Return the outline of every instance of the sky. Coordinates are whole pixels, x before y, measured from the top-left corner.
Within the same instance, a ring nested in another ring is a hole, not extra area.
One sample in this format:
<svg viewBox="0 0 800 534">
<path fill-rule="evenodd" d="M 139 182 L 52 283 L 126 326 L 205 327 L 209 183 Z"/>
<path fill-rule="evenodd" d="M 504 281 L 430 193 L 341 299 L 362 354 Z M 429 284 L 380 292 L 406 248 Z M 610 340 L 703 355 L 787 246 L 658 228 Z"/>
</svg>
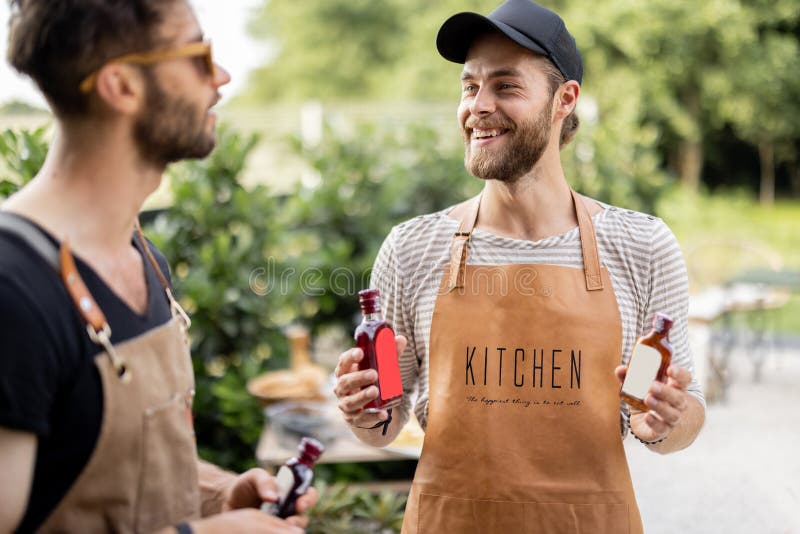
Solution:
<svg viewBox="0 0 800 534">
<path fill-rule="evenodd" d="M 204 32 L 213 41 L 214 53 L 216 60 L 227 69 L 232 77 L 231 83 L 221 89 L 223 100 L 228 99 L 244 86 L 249 71 L 262 63 L 267 56 L 267 45 L 253 41 L 247 34 L 245 26 L 253 8 L 261 4 L 264 0 L 191 0 L 194 6 Z M 43 106 L 44 102 L 34 85 L 25 78 L 18 75 L 5 60 L 7 47 L 9 10 L 7 1 L 1 0 L 0 5 L 0 70 L 0 104 L 16 99 Z"/>
</svg>

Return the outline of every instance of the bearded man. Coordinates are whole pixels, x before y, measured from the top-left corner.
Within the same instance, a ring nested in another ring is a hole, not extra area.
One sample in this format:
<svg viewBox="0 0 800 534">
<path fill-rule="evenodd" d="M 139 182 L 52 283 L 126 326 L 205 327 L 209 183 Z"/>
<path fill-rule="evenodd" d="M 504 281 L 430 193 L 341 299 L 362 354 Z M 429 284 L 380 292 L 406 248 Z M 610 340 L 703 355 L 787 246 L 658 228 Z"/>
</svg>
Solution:
<svg viewBox="0 0 800 534">
<path fill-rule="evenodd" d="M 527 0 L 508 0 L 487 17 L 474 13 L 458 13 L 446 21 L 438 32 L 437 47 L 444 59 L 463 64 L 458 120 L 464 137 L 466 168 L 485 183 L 481 195 L 443 211 L 418 217 L 395 227 L 382 245 L 372 273 L 372 285 L 382 292 L 386 319 L 395 327 L 406 402 L 391 412 L 369 413 L 362 408 L 378 395 L 375 370 L 358 371 L 363 352 L 354 348 L 339 356 L 336 392 L 342 414 L 360 440 L 379 447 L 391 443 L 413 410 L 426 435 L 406 510 L 403 532 L 519 533 L 643 532 L 622 443 L 628 430 L 654 452 L 667 453 L 685 448 L 695 439 L 703 423 L 705 403 L 695 378 L 687 337 L 688 285 L 684 261 L 674 236 L 659 218 L 607 205 L 573 192 L 563 171 L 559 151 L 579 129 L 575 110 L 581 90 L 583 63 L 575 42 L 559 15 Z M 647 331 L 657 311 L 672 317 L 673 358 L 666 383 L 653 382 L 644 401 L 649 411 L 627 409 L 618 394 L 636 338 Z"/>
<path fill-rule="evenodd" d="M 211 110 L 231 76 L 215 62 L 188 0 L 14 0 L 10 24 L 9 63 L 34 79 L 55 115 L 55 135 L 44 166 L 32 182 L 0 206 L 0 468 L 0 532 L 274 532 L 301 532 L 308 519 L 296 516 L 285 521 L 260 512 L 259 505 L 277 498 L 276 480 L 259 468 L 237 476 L 198 460 L 191 415 L 194 381 L 187 334 L 189 320 L 171 293 L 166 261 L 138 229 L 137 216 L 144 201 L 159 185 L 167 163 L 206 156 L 215 145 L 215 114 Z M 313 489 L 297 503 L 300 511 L 307 510 L 316 497 Z"/>
</svg>

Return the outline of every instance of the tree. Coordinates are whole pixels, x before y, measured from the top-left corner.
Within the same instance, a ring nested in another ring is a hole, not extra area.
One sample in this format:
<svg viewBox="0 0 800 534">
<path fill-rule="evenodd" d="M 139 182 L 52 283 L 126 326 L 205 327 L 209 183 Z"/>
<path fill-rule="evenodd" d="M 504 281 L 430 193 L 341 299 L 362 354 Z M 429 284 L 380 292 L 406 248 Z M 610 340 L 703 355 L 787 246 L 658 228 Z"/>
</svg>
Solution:
<svg viewBox="0 0 800 534">
<path fill-rule="evenodd" d="M 545 4 L 562 15 L 582 49 L 586 69 L 582 92 L 596 101 L 601 128 L 634 130 L 617 140 L 637 144 L 636 153 L 646 158 L 657 157 L 661 167 L 680 177 L 682 182 L 695 190 L 702 183 L 721 182 L 742 172 L 727 162 L 736 144 L 718 142 L 732 137 L 757 149 L 753 157 L 761 162 L 762 198 L 770 200 L 778 175 L 792 175 L 800 185 L 800 169 L 794 148 L 800 137 L 797 127 L 798 43 L 800 16 L 796 0 L 717 0 L 708 3 L 685 0 L 553 0 Z M 438 55 L 434 46 L 437 29 L 448 16 L 460 11 L 490 12 L 500 0 L 303 0 L 268 0 L 251 27 L 256 36 L 270 39 L 279 46 L 275 60 L 255 73 L 245 99 L 251 103 L 313 98 L 326 100 L 455 101 L 458 97 L 458 65 L 448 63 Z M 705 176 L 709 153 L 721 164 L 720 177 Z M 757 189 L 759 176 L 749 176 L 747 182 Z M 651 140 L 646 150 L 641 139 Z"/>
</svg>

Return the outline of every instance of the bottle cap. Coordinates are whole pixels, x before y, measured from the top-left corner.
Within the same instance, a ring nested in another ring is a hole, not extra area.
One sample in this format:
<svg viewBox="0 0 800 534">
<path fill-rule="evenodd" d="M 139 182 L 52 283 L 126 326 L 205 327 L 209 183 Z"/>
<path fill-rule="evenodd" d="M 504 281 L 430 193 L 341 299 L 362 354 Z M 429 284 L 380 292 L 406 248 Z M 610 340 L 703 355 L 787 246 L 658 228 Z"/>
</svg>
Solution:
<svg viewBox="0 0 800 534">
<path fill-rule="evenodd" d="M 673 325 L 673 320 L 668 316 L 662 313 L 656 313 L 653 318 L 652 326 L 654 331 L 658 333 L 665 333 L 669 331 Z"/>
<path fill-rule="evenodd" d="M 358 293 L 359 297 L 359 303 L 364 314 L 380 313 L 380 291 L 377 289 L 364 289 Z"/>
<path fill-rule="evenodd" d="M 303 437 L 297 449 L 301 455 L 309 459 L 310 461 L 315 462 L 321 455 L 325 449 L 324 445 L 316 439 L 308 437 Z"/>
</svg>

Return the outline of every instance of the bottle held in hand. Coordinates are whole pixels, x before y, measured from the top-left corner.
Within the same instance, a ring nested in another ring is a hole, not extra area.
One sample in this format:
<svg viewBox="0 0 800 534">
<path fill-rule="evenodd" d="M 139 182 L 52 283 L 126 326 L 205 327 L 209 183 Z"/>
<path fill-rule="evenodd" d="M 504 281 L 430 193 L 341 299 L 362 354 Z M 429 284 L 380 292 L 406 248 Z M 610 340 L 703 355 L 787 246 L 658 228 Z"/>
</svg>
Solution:
<svg viewBox="0 0 800 534">
<path fill-rule="evenodd" d="M 621 398 L 631 406 L 644 411 L 650 411 L 644 400 L 653 382 L 657 380 L 662 382 L 666 382 L 666 372 L 671 362 L 672 348 L 668 339 L 668 333 L 673 324 L 672 318 L 660 313 L 656 313 L 653 319 L 652 331 L 638 339 L 629 362 L 628 369 L 620 393 Z"/>
<path fill-rule="evenodd" d="M 355 339 L 357 347 L 363 351 L 364 356 L 359 365 L 360 370 L 373 369 L 378 372 L 378 380 L 375 385 L 379 388 L 379 396 L 365 406 L 364 411 L 368 413 L 377 413 L 383 410 L 399 405 L 403 399 L 403 389 L 393 328 L 383 318 L 380 301 L 380 292 L 376 289 L 367 289 L 359 292 L 359 301 L 364 318 L 355 331 Z"/>
<path fill-rule="evenodd" d="M 324 446 L 318 441 L 312 438 L 304 437 L 298 447 L 298 455 L 288 460 L 279 470 L 276 476 L 276 480 L 278 487 L 278 500 L 274 502 L 265 502 L 260 510 L 276 517 L 285 518 L 296 515 L 296 500 L 309 489 L 313 481 L 313 466 L 324 451 Z"/>
</svg>

